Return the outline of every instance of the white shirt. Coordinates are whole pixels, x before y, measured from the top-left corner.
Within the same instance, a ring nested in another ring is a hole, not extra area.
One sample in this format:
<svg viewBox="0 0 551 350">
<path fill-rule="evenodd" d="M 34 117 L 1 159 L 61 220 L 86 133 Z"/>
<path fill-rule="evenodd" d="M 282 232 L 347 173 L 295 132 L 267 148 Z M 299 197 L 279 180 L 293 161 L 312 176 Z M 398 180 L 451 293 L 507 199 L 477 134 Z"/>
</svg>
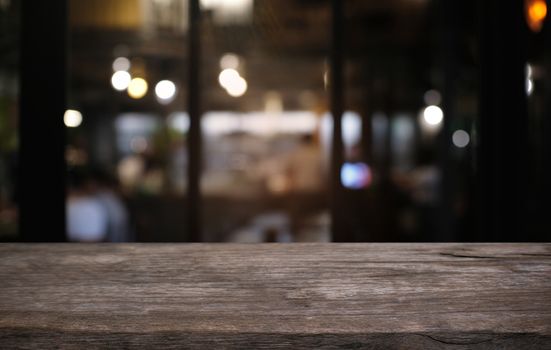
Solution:
<svg viewBox="0 0 551 350">
<path fill-rule="evenodd" d="M 104 208 L 99 201 L 91 197 L 78 197 L 69 199 L 66 207 L 67 221 L 67 233 L 69 241 L 76 241 L 93 242 L 102 241 L 106 238 L 108 221 L 107 215 Z"/>
</svg>

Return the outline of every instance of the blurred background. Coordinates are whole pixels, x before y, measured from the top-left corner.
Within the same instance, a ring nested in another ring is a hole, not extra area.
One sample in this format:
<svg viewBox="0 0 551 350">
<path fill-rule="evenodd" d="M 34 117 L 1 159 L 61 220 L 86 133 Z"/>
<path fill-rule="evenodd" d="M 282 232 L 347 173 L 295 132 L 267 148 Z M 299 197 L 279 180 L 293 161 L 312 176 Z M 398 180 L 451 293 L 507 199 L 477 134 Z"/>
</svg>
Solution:
<svg viewBox="0 0 551 350">
<path fill-rule="evenodd" d="M 477 1 L 409 0 L 79 0 L 48 2 L 0 0 L 0 241 L 224 242 L 433 241 L 550 241 L 551 225 L 548 218 L 551 102 L 551 42 L 546 0 Z"/>
</svg>

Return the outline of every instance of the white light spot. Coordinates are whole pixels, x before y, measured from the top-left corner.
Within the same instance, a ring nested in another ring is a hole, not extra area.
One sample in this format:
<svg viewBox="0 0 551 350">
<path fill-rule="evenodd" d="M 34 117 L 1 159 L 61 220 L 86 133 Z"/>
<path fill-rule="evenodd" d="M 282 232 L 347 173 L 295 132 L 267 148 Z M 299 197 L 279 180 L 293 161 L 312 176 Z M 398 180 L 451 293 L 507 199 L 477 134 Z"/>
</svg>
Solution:
<svg viewBox="0 0 551 350">
<path fill-rule="evenodd" d="M 431 106 L 426 107 L 423 112 L 423 117 L 426 123 L 432 126 L 434 126 L 438 125 L 442 122 L 443 118 L 443 113 L 442 109 L 435 105 L 431 105 Z"/>
<path fill-rule="evenodd" d="M 243 95 L 246 91 L 248 86 L 246 80 L 240 77 L 236 79 L 231 81 L 231 82 L 226 88 L 226 92 L 227 90 L 228 94 L 234 97 L 239 97 Z"/>
<path fill-rule="evenodd" d="M 157 97 L 161 100 L 168 102 L 173 99 L 176 93 L 176 87 L 175 85 L 172 81 L 168 80 L 162 80 L 157 83 L 155 87 L 155 92 Z"/>
<path fill-rule="evenodd" d="M 112 75 L 111 82 L 113 88 L 119 91 L 123 91 L 123 90 L 127 89 L 131 81 L 131 77 L 129 73 L 121 70 L 122 71 L 117 71 Z"/>
<path fill-rule="evenodd" d="M 235 81 L 239 79 L 240 77 L 239 73 L 234 69 L 228 68 L 229 69 L 224 69 L 219 75 L 218 80 L 220 84 L 223 88 L 227 89 L 227 87 Z"/>
<path fill-rule="evenodd" d="M 529 78 L 526 79 L 526 83 L 525 90 L 526 88 L 526 93 L 528 96 L 532 95 L 534 88 L 533 80 Z"/>
<path fill-rule="evenodd" d="M 525 67 L 525 72 L 526 76 L 525 81 L 525 89 L 527 96 L 531 96 L 533 92 L 534 88 L 533 71 L 532 64 L 531 66 L 528 62 Z"/>
<path fill-rule="evenodd" d="M 64 116 L 64 124 L 68 127 L 78 127 L 82 122 L 82 118 L 83 120 L 82 114 L 78 111 L 69 109 L 65 111 Z"/>
</svg>

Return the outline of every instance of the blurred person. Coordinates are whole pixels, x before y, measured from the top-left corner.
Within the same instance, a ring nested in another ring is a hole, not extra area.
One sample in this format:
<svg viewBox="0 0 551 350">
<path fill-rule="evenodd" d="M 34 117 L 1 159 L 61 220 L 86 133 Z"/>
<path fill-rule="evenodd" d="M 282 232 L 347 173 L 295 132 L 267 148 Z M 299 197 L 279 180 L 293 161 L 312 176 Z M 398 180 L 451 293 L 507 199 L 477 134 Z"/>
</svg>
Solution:
<svg viewBox="0 0 551 350">
<path fill-rule="evenodd" d="M 129 215 L 126 207 L 121 199 L 121 197 L 118 192 L 118 185 L 116 180 L 107 173 L 96 171 L 92 179 L 93 191 L 93 195 L 102 206 L 107 214 L 107 223 L 106 240 L 110 242 L 126 242 L 131 241 L 131 235 L 129 227 Z"/>
<path fill-rule="evenodd" d="M 94 194 L 91 186 L 90 179 L 86 171 L 82 169 L 74 168 L 69 171 L 69 177 L 68 194 L 66 208 L 67 232 L 67 237 L 69 241 L 82 242 L 101 242 L 107 240 L 108 222 L 108 215 L 106 209 Z"/>
<path fill-rule="evenodd" d="M 321 151 L 319 147 L 314 141 L 313 135 L 309 134 L 301 136 L 299 148 L 289 156 L 287 169 L 291 191 L 301 193 L 316 193 L 323 189 L 324 182 L 324 175 L 322 169 L 322 162 Z"/>
<path fill-rule="evenodd" d="M 326 179 L 323 169 L 323 161 L 320 146 L 315 142 L 312 134 L 306 134 L 301 137 L 299 146 L 297 150 L 291 153 L 287 161 L 287 170 L 290 195 L 288 209 L 291 220 L 291 230 L 293 234 L 299 232 L 305 221 L 307 216 L 322 210 L 324 206 L 324 197 L 323 190 Z"/>
</svg>

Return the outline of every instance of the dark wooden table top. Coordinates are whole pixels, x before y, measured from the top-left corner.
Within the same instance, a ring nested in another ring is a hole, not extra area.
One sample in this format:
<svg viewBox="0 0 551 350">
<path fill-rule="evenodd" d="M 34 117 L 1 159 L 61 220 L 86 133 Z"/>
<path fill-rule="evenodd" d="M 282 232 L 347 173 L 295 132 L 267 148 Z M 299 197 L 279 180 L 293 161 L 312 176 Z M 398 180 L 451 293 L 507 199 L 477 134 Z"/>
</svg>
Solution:
<svg viewBox="0 0 551 350">
<path fill-rule="evenodd" d="M 254 245 L 208 244 L 4 244 L 0 246 L 0 348 L 65 348 L 72 349 L 95 348 L 235 348 L 436 349 L 551 349 L 551 244 L 270 244 Z"/>
</svg>

